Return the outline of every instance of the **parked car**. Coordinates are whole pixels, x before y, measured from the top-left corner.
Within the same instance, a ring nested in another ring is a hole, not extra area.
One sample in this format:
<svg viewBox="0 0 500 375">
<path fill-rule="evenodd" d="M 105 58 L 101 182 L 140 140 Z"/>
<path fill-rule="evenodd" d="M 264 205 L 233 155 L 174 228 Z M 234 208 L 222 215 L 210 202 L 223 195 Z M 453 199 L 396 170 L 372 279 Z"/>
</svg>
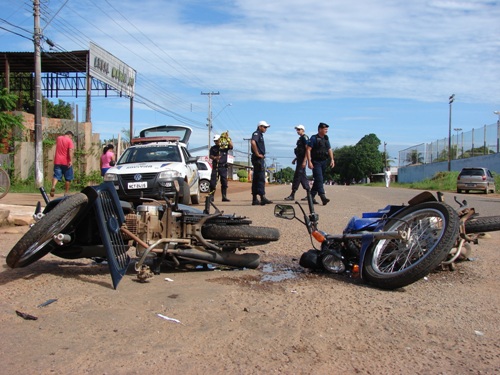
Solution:
<svg viewBox="0 0 500 375">
<path fill-rule="evenodd" d="M 149 198 L 160 200 L 175 195 L 176 191 L 173 181 L 179 181 L 180 200 L 181 204 L 199 204 L 200 197 L 197 162 L 197 158 L 190 155 L 187 149 L 187 144 L 192 131 L 191 128 L 181 125 L 165 125 L 142 130 L 139 137 L 131 140 L 131 146 L 125 150 L 115 165 L 108 170 L 104 177 L 104 181 L 112 181 L 121 200 L 127 201 L 135 204 L 142 203 L 141 198 Z"/>
<path fill-rule="evenodd" d="M 199 189 L 201 193 L 208 193 L 210 189 L 210 182 L 212 170 L 211 164 L 204 160 L 198 160 L 197 163 L 199 178 Z"/>
<path fill-rule="evenodd" d="M 478 190 L 483 191 L 486 195 L 490 192 L 495 193 L 496 189 L 494 177 L 489 169 L 480 167 L 467 167 L 462 169 L 457 179 L 457 193 L 461 193 L 463 190 L 466 194 L 471 190 Z"/>
</svg>

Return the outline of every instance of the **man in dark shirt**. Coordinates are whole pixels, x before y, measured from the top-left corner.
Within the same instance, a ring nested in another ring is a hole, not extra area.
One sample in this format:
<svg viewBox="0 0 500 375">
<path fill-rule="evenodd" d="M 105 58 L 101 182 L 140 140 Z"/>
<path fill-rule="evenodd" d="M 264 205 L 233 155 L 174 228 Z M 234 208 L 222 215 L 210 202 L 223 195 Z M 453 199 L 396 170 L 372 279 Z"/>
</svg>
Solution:
<svg viewBox="0 0 500 375">
<path fill-rule="evenodd" d="M 299 137 L 297 141 L 296 146 L 294 150 L 295 156 L 296 156 L 292 162 L 292 164 L 296 164 L 296 167 L 292 184 L 292 189 L 291 194 L 284 199 L 290 201 L 295 200 L 295 193 L 298 189 L 300 184 L 307 192 L 309 189 L 309 182 L 308 182 L 305 169 L 308 161 L 306 149 L 308 144 L 309 138 L 305 133 L 305 127 L 302 125 L 298 125 L 294 127 Z"/>
<path fill-rule="evenodd" d="M 227 136 L 227 145 L 221 146 L 220 143 L 220 135 L 214 135 L 213 139 L 215 144 L 210 149 L 209 157 L 212 161 L 212 170 L 210 184 L 210 194 L 213 201 L 218 179 L 220 179 L 221 185 L 222 201 L 228 202 L 231 201 L 227 198 L 228 178 L 227 180 L 228 170 L 227 160 L 228 158 L 228 151 L 233 149 L 233 144 L 231 139 Z"/>
<path fill-rule="evenodd" d="M 325 123 L 320 123 L 318 126 L 318 134 L 311 136 L 306 150 L 310 169 L 312 169 L 314 182 L 311 191 L 313 202 L 317 193 L 320 197 L 323 205 L 326 205 L 330 200 L 326 197 L 324 189 L 324 176 L 328 163 L 332 169 L 335 165 L 333 152 L 327 134 L 329 125 Z"/>
<path fill-rule="evenodd" d="M 266 121 L 259 121 L 257 129 L 252 135 L 251 140 L 251 160 L 253 167 L 252 190 L 252 197 L 253 195 L 252 205 L 261 205 L 270 204 L 273 202 L 265 197 L 265 144 L 263 135 L 270 126 Z M 257 200 L 260 195 L 261 201 Z"/>
</svg>

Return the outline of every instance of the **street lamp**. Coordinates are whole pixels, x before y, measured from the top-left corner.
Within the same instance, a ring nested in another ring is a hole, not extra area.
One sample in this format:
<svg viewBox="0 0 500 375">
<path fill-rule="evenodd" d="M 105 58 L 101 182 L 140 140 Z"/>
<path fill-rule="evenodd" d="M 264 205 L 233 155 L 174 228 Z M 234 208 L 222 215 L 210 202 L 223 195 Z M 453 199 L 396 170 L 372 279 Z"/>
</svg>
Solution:
<svg viewBox="0 0 500 375">
<path fill-rule="evenodd" d="M 452 108 L 452 104 L 454 100 L 454 94 L 452 94 L 449 98 L 449 125 L 448 144 L 448 171 L 451 171 L 451 122 Z"/>
<path fill-rule="evenodd" d="M 494 111 L 493 113 L 497 115 L 498 115 L 497 126 L 497 153 L 499 153 L 500 151 L 500 111 Z"/>
<path fill-rule="evenodd" d="M 454 131 L 456 131 L 456 159 L 458 159 L 458 132 L 463 130 L 461 129 L 463 128 L 454 128 Z"/>
</svg>

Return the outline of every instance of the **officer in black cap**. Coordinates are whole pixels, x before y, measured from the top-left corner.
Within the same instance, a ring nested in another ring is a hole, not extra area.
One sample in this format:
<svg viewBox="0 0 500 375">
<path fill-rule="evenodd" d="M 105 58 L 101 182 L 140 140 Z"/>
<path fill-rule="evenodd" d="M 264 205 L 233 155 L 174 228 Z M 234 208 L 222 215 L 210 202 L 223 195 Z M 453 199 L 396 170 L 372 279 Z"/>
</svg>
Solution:
<svg viewBox="0 0 500 375">
<path fill-rule="evenodd" d="M 315 198 L 316 194 L 318 194 L 321 200 L 323 205 L 326 205 L 330 200 L 326 197 L 324 189 L 324 176 L 328 162 L 332 169 L 335 165 L 333 152 L 327 134 L 329 126 L 328 124 L 321 122 L 318 126 L 318 134 L 311 136 L 306 150 L 309 163 L 309 168 L 312 169 L 314 182 L 311 191 L 314 203 L 316 203 Z"/>
</svg>

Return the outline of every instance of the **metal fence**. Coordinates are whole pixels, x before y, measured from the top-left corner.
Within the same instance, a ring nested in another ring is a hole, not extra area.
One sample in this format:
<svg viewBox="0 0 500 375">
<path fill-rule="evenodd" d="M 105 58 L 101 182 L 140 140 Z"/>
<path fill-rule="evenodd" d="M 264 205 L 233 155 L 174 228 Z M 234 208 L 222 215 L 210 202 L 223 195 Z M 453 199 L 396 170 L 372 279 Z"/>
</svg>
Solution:
<svg viewBox="0 0 500 375">
<path fill-rule="evenodd" d="M 485 125 L 480 128 L 475 128 L 467 132 L 463 132 L 459 129 L 455 128 L 451 138 L 450 159 L 454 160 L 489 154 L 500 153 L 500 121 L 495 124 Z M 417 164 L 426 164 L 436 162 L 448 161 L 449 138 L 448 137 L 429 143 L 422 143 L 399 151 L 399 167 Z"/>
</svg>

